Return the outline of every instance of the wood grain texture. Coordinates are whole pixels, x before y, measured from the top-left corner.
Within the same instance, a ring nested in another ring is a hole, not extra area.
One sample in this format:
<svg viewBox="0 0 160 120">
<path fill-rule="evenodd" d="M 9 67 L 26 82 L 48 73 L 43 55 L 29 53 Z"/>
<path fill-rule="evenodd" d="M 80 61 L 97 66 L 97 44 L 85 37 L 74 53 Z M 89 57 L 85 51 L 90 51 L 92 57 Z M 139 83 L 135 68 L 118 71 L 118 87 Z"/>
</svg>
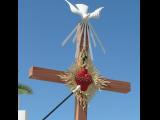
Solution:
<svg viewBox="0 0 160 120">
<path fill-rule="evenodd" d="M 64 75 L 65 73 L 66 72 L 62 71 L 47 69 L 38 67 L 31 67 L 30 71 L 29 72 L 29 78 L 34 79 L 47 81 L 52 82 L 64 83 L 58 75 Z M 109 85 L 107 86 L 106 86 L 101 90 L 106 90 L 110 91 L 123 93 L 127 93 L 129 92 L 131 88 L 130 87 L 130 83 L 128 82 L 121 81 L 117 80 L 113 80 L 104 78 L 101 78 L 108 81 L 112 83 L 107 84 Z"/>
<path fill-rule="evenodd" d="M 80 48 L 79 49 L 81 52 L 83 48 L 87 51 L 89 51 L 89 38 L 90 40 L 88 33 L 87 35 L 87 31 L 86 29 L 86 34 L 84 31 L 84 29 L 82 29 L 83 25 L 79 25 L 77 29 L 77 44 L 79 41 L 80 44 Z M 86 35 L 85 34 L 86 38 L 85 39 L 86 39 L 86 43 L 85 48 L 83 46 L 84 42 L 84 35 L 85 33 Z M 87 27 L 88 27 L 88 26 L 87 25 Z"/>
<path fill-rule="evenodd" d="M 62 75 L 66 73 L 62 71 L 47 69 L 46 68 L 34 67 L 34 66 L 30 68 L 29 73 L 29 78 L 34 79 L 46 81 L 53 82 L 64 83 L 64 81 L 62 81 L 60 77 L 57 75 Z"/>
<path fill-rule="evenodd" d="M 77 99 L 75 97 L 75 119 L 73 120 L 87 120 L 87 107 L 85 111 L 83 110 L 79 103 Z"/>
<path fill-rule="evenodd" d="M 130 92 L 131 87 L 130 89 L 130 83 L 128 82 L 121 81 L 117 80 L 113 80 L 104 78 L 102 79 L 109 81 L 110 82 L 107 87 L 106 85 L 105 87 L 101 89 L 103 90 L 107 90 L 115 92 L 126 93 Z"/>
</svg>

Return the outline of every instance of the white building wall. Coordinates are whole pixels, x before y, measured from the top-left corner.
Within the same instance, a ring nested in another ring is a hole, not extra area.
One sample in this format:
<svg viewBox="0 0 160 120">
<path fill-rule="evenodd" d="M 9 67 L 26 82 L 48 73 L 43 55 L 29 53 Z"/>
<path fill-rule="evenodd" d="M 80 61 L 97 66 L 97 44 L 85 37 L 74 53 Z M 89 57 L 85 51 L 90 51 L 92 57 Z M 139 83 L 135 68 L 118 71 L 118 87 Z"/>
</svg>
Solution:
<svg viewBox="0 0 160 120">
<path fill-rule="evenodd" d="M 18 110 L 18 120 L 27 120 L 27 114 L 25 110 Z"/>
</svg>

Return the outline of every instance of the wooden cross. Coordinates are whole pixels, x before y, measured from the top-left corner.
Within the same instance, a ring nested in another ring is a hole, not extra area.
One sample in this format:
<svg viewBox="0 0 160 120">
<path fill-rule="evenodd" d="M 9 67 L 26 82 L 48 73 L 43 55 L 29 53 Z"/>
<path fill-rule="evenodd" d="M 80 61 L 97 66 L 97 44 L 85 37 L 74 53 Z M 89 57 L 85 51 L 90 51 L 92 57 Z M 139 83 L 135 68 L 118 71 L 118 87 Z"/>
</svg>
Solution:
<svg viewBox="0 0 160 120">
<path fill-rule="evenodd" d="M 33 67 L 30 68 L 29 73 L 29 78 L 34 79 L 47 81 L 51 82 L 55 82 L 65 84 L 65 82 L 57 75 L 65 75 L 65 72 L 64 71 L 54 70 L 43 68 L 33 66 Z M 103 88 L 102 89 L 102 90 L 106 90 L 122 93 L 128 93 L 130 90 L 130 84 L 129 82 L 125 82 L 117 80 L 113 80 L 105 78 L 101 78 L 110 82 L 111 83 Z M 87 120 L 87 110 L 86 108 L 85 112 L 79 103 L 77 99 L 75 99 L 75 120 Z M 83 34 L 81 37 L 80 33 L 80 29 L 81 30 L 79 26 L 77 29 L 78 32 L 77 37 L 77 41 L 78 41 L 82 42 L 80 44 L 80 51 L 82 50 L 83 46 Z M 86 50 L 88 50 L 89 35 L 87 33 L 86 38 Z"/>
</svg>

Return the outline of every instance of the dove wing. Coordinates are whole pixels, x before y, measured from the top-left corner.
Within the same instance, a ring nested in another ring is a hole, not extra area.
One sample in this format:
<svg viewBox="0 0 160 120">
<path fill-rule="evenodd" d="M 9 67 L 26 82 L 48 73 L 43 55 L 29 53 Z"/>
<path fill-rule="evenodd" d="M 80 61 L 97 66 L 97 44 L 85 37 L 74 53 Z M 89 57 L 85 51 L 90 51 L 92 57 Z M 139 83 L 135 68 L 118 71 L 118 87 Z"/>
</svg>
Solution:
<svg viewBox="0 0 160 120">
<path fill-rule="evenodd" d="M 84 4 L 76 4 L 76 6 L 82 14 L 87 14 L 88 10 L 88 6 Z"/>
<path fill-rule="evenodd" d="M 65 0 L 68 4 L 70 8 L 71 12 L 72 12 L 81 16 L 82 16 L 82 15 L 79 9 L 78 9 L 67 0 Z"/>
<path fill-rule="evenodd" d="M 105 7 L 101 7 L 97 9 L 93 12 L 91 13 L 90 14 L 89 18 L 98 18 L 100 14 L 101 10 Z"/>
</svg>

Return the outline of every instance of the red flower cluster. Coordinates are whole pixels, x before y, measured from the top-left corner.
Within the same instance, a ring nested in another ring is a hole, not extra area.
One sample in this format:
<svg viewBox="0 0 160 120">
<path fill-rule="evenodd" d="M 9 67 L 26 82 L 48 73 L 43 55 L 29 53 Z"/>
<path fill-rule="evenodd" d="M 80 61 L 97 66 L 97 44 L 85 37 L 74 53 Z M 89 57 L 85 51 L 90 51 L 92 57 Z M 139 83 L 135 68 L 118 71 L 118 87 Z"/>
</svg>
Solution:
<svg viewBox="0 0 160 120">
<path fill-rule="evenodd" d="M 88 87 L 92 82 L 92 76 L 89 74 L 87 69 L 83 68 L 78 72 L 77 73 L 75 79 L 76 83 L 78 83 L 76 84 L 81 86 L 81 90 L 84 91 L 85 91 L 89 88 Z"/>
</svg>

